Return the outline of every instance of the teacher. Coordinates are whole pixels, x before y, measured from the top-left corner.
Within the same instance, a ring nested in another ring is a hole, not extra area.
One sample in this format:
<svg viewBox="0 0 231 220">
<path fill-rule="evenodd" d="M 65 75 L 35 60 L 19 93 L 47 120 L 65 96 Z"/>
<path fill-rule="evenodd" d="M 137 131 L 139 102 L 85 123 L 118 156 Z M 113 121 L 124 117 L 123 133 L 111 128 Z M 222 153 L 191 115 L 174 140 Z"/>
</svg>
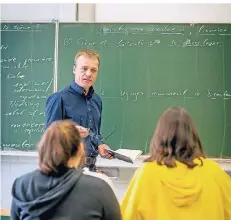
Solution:
<svg viewBox="0 0 231 220">
<path fill-rule="evenodd" d="M 46 129 L 53 121 L 59 120 L 70 119 L 79 125 L 77 128 L 84 139 L 86 160 L 85 165 L 91 170 L 96 170 L 95 164 L 96 162 L 96 157 L 100 154 L 104 158 L 111 159 L 112 157 L 107 150 L 109 147 L 104 142 L 104 140 L 101 134 L 102 103 L 100 96 L 95 93 L 93 86 L 99 74 L 100 57 L 97 52 L 91 49 L 83 49 L 78 51 L 74 59 L 73 72 L 75 76 L 74 79 L 69 86 L 49 96 L 46 103 Z"/>
</svg>

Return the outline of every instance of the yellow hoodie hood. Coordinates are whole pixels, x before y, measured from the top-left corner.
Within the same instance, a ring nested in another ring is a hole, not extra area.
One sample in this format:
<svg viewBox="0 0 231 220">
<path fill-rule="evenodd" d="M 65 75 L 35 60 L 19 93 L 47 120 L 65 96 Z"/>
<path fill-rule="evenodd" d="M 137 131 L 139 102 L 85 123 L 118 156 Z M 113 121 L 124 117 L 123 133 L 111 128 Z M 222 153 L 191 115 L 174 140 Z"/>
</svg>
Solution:
<svg viewBox="0 0 231 220">
<path fill-rule="evenodd" d="M 179 207 L 192 205 L 192 203 L 196 202 L 199 198 L 201 194 L 202 190 L 202 184 L 199 177 L 196 175 L 192 175 L 192 174 L 187 167 L 187 166 L 181 163 L 177 162 L 177 170 L 176 168 L 172 168 L 173 170 L 167 168 L 163 170 L 159 173 L 162 186 L 166 196 L 177 206 Z"/>
<path fill-rule="evenodd" d="M 177 166 L 173 168 L 169 168 L 164 165 L 162 167 L 155 162 L 145 163 L 143 167 L 138 168 L 129 185 L 129 186 L 121 203 L 121 209 L 123 217 L 123 220 L 171 220 L 175 219 L 180 220 L 231 220 L 231 179 L 220 167 L 217 163 L 208 159 L 201 158 L 201 160 L 194 160 L 198 165 L 191 169 L 184 164 L 176 161 Z"/>
</svg>

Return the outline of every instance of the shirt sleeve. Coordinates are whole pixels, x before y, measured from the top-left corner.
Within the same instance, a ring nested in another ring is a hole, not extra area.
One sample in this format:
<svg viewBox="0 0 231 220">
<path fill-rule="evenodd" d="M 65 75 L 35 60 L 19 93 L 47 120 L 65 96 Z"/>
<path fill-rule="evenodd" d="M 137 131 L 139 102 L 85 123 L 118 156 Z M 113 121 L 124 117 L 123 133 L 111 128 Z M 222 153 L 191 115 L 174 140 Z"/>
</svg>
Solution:
<svg viewBox="0 0 231 220">
<path fill-rule="evenodd" d="M 98 130 L 99 128 L 99 134 L 96 136 L 98 136 L 97 139 L 97 146 L 102 145 L 100 144 L 104 144 L 104 139 L 101 133 L 101 127 L 102 113 L 102 109 L 101 111 L 100 120 L 99 121 L 99 125 Z"/>
<path fill-rule="evenodd" d="M 46 128 L 53 122 L 57 120 L 63 120 L 64 118 L 64 111 L 62 97 L 60 93 L 55 93 L 48 97 L 46 104 L 46 114 L 45 112 L 46 117 L 45 124 L 45 128 Z"/>
<path fill-rule="evenodd" d="M 101 133 L 101 129 L 102 113 L 102 102 L 100 99 L 100 115 L 98 127 L 98 134 L 92 133 L 90 133 L 91 139 L 91 141 L 93 141 L 96 147 L 97 150 L 98 148 L 98 146 L 102 144 L 104 144 L 104 139 Z"/>
<path fill-rule="evenodd" d="M 104 144 L 104 139 L 102 135 L 101 134 L 101 128 L 102 114 L 102 100 L 101 102 L 100 117 L 99 121 L 98 130 L 99 132 L 97 136 L 98 136 L 97 139 L 98 142 L 97 145 L 98 146 L 102 144 Z"/>
</svg>

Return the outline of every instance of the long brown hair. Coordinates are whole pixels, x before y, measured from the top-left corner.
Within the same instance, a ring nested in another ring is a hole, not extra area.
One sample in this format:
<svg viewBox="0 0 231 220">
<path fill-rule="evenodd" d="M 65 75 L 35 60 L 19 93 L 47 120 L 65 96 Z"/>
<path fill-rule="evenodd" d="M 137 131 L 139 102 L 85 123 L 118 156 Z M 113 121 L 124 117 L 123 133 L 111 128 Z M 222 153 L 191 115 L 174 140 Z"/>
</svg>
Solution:
<svg viewBox="0 0 231 220">
<path fill-rule="evenodd" d="M 80 134 L 76 127 L 75 123 L 68 120 L 63 120 L 61 121 L 56 121 L 51 124 L 50 125 L 42 136 L 40 141 L 37 146 L 39 155 L 39 165 L 41 172 L 46 174 L 57 173 L 61 167 L 66 166 L 68 161 L 71 157 L 75 156 L 81 143 L 81 139 Z"/>
<path fill-rule="evenodd" d="M 176 165 L 175 160 L 179 161 L 185 164 L 192 169 L 196 164 L 192 161 L 196 158 L 205 157 L 199 135 L 195 127 L 192 119 L 188 112 L 184 109 L 179 107 L 173 107 L 168 109 L 164 112 L 159 120 L 150 144 L 150 156 L 144 161 L 147 162 L 156 161 L 160 165 L 164 164 L 169 167 L 175 167 Z"/>
</svg>

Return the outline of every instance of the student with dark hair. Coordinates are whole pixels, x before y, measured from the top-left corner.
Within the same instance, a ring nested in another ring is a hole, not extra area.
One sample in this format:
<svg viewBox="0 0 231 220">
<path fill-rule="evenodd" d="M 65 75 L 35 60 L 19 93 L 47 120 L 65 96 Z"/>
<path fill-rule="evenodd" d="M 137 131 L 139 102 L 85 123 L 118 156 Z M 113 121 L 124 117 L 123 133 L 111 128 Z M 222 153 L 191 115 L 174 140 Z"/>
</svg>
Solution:
<svg viewBox="0 0 231 220">
<path fill-rule="evenodd" d="M 163 114 L 158 123 L 150 145 L 150 155 L 145 161 L 144 166 L 137 170 L 128 188 L 121 205 L 123 220 L 231 220 L 231 178 L 220 167 L 216 162 L 205 157 L 200 139 L 191 117 L 183 108 L 169 108 Z"/>
<path fill-rule="evenodd" d="M 67 120 L 53 122 L 47 129 L 43 135 L 38 145 L 39 163 L 39 169 L 24 175 L 16 179 L 12 188 L 12 193 L 11 220 L 18 220 L 74 220 L 121 220 L 120 208 L 117 199 L 113 190 L 113 186 L 109 179 L 106 175 L 81 169 L 84 162 L 84 149 L 80 135 L 75 123 Z"/>
</svg>

